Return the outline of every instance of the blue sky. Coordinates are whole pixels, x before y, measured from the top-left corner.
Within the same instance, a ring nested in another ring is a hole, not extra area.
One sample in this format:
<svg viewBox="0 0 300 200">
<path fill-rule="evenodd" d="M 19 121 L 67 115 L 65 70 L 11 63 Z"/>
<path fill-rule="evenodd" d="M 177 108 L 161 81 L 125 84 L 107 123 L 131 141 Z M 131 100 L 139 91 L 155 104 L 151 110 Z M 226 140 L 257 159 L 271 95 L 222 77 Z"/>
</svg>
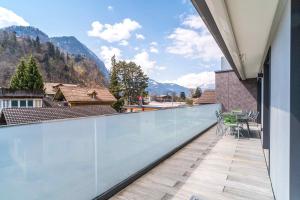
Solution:
<svg viewBox="0 0 300 200">
<path fill-rule="evenodd" d="M 222 54 L 198 14 L 189 0 L 153 0 L 149 1 L 139 0 L 59 0 L 44 1 L 32 0 L 0 0 L 0 28 L 5 26 L 14 24 L 19 25 L 30 25 L 40 29 L 50 36 L 74 36 L 96 53 L 106 64 L 109 69 L 109 59 L 114 53 L 118 59 L 135 61 L 136 63 L 140 64 L 149 77 L 162 82 L 172 82 L 189 87 L 214 83 L 214 71 L 220 69 L 220 58 Z"/>
</svg>

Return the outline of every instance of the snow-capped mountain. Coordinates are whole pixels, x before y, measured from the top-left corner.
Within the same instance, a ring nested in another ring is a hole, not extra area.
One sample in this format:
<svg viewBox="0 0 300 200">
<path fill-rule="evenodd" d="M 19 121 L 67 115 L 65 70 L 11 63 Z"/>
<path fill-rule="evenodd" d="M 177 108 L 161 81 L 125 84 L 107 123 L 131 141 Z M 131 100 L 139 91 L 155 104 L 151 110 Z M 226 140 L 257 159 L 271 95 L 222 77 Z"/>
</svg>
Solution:
<svg viewBox="0 0 300 200">
<path fill-rule="evenodd" d="M 37 28 L 29 26 L 11 26 L 9 27 L 3 28 L 4 31 L 11 32 L 15 32 L 17 37 L 19 37 L 35 39 L 39 37 L 41 43 L 51 42 L 54 45 L 60 48 L 61 50 L 70 54 L 77 55 L 81 55 L 86 57 L 94 61 L 103 75 L 108 81 L 109 75 L 109 73 L 103 62 L 89 49 L 87 47 L 74 37 L 72 36 L 66 37 L 68 36 L 56 37 L 50 38 L 49 36 Z"/>
<path fill-rule="evenodd" d="M 107 79 L 109 78 L 109 73 L 103 62 L 89 49 L 83 44 L 79 41 L 73 36 L 63 36 L 61 37 L 54 37 L 50 38 L 50 41 L 56 46 L 57 46 L 64 51 L 69 53 L 72 54 L 78 55 L 83 55 L 95 61 L 100 70 Z"/>
<path fill-rule="evenodd" d="M 175 92 L 178 96 L 180 93 L 181 92 L 185 92 L 186 97 L 187 96 L 190 96 L 190 92 L 188 88 L 181 86 L 177 84 L 171 83 L 160 83 L 152 79 L 149 79 L 147 91 L 148 91 L 150 95 L 164 95 L 168 93 L 171 95 L 170 93 Z"/>
</svg>

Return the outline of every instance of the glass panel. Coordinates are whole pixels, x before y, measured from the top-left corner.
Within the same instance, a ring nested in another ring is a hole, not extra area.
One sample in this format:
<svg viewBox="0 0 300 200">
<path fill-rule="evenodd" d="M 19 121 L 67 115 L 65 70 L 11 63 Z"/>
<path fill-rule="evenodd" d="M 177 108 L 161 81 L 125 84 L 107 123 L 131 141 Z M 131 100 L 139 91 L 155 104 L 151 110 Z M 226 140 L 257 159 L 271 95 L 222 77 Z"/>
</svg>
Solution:
<svg viewBox="0 0 300 200">
<path fill-rule="evenodd" d="M 26 107 L 26 100 L 20 100 L 20 107 Z"/>
<path fill-rule="evenodd" d="M 27 103 L 28 107 L 33 107 L 33 100 L 28 100 Z"/>
<path fill-rule="evenodd" d="M 12 100 L 11 102 L 11 106 L 14 107 L 18 107 L 18 100 Z"/>
<path fill-rule="evenodd" d="M 75 200 L 92 199 L 114 186 L 190 139 L 216 122 L 215 111 L 220 109 L 220 105 L 206 105 L 183 108 L 146 112 L 74 119 L 19 126 L 5 127 L 0 129 L 0 189 L 1 199 L 54 199 L 58 200 L 69 199 Z"/>
<path fill-rule="evenodd" d="M 5 108 L 9 107 L 9 100 L 3 100 L 3 108 Z"/>
</svg>

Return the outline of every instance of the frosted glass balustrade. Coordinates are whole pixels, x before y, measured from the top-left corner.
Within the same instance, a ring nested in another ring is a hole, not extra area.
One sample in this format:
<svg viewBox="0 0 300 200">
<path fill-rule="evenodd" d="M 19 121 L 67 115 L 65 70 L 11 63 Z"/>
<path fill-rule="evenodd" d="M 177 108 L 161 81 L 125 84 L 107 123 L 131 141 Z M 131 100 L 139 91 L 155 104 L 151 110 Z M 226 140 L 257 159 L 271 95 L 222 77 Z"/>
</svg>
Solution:
<svg viewBox="0 0 300 200">
<path fill-rule="evenodd" d="M 171 109 L 149 112 L 83 118 L 48 122 L 18 126 L 4 127 L 0 128 L 0 199 L 23 199 L 36 200 L 41 199 L 46 200 L 50 199 L 61 200 L 69 199 L 76 200 L 86 200 L 94 198 L 153 162 L 207 128 L 216 122 L 215 111 L 219 109 L 219 105 L 206 105 L 183 108 Z"/>
</svg>

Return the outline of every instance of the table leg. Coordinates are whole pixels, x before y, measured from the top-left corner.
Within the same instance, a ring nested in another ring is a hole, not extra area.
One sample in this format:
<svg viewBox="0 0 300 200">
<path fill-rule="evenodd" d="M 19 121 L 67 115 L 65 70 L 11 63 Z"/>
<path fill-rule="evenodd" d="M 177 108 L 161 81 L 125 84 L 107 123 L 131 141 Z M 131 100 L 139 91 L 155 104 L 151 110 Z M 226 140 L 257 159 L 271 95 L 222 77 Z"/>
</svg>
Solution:
<svg viewBox="0 0 300 200">
<path fill-rule="evenodd" d="M 249 139 L 250 137 L 250 130 L 248 120 L 246 121 L 248 133 Z"/>
</svg>

